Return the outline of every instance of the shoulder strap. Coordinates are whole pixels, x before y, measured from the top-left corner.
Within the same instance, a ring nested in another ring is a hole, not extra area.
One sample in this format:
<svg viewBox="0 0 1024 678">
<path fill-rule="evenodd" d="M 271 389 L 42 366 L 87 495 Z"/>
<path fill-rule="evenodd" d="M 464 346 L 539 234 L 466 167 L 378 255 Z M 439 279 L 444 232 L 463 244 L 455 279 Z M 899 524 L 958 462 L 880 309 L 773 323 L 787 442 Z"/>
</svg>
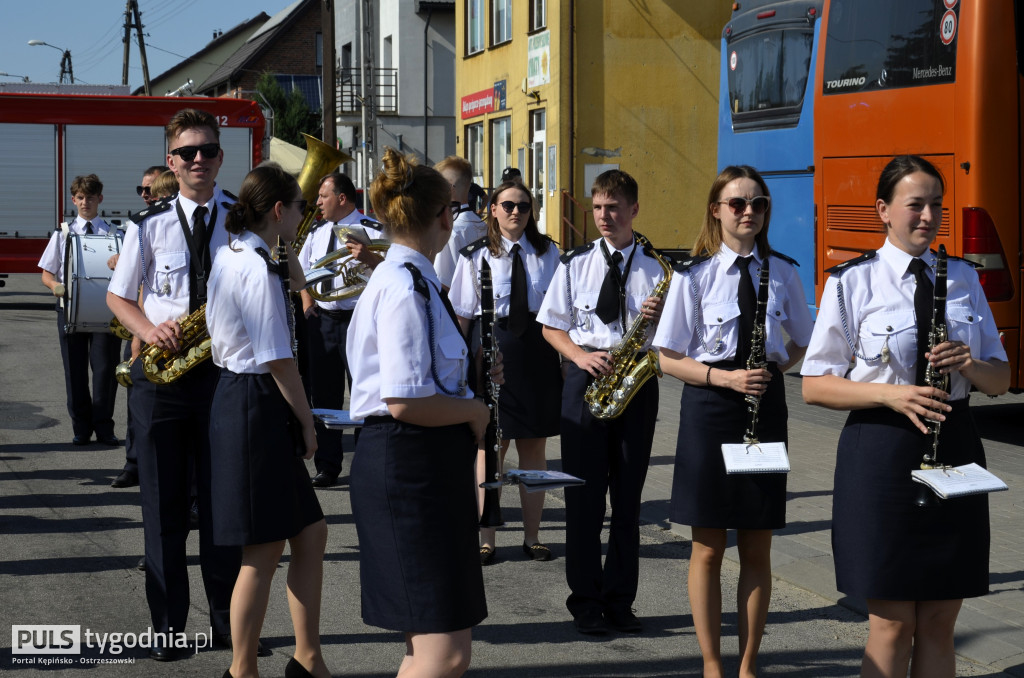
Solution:
<svg viewBox="0 0 1024 678">
<path fill-rule="evenodd" d="M 877 254 L 875 250 L 869 250 L 857 257 L 841 263 L 825 270 L 826 273 L 833 274 L 837 274 L 842 272 L 849 268 L 860 264 L 875 258 L 876 254 Z"/>
<path fill-rule="evenodd" d="M 794 259 L 786 255 L 776 251 L 774 249 L 770 250 L 769 256 L 773 256 L 789 263 L 794 266 L 799 267 L 799 263 Z"/>
<path fill-rule="evenodd" d="M 222 189 L 221 190 L 222 194 L 231 200 L 235 202 L 239 201 L 238 200 L 238 197 L 232 193 L 226 190 Z"/>
<path fill-rule="evenodd" d="M 137 224 L 140 224 L 143 220 L 149 216 L 166 211 L 170 208 L 170 202 L 168 201 L 161 200 L 149 206 L 145 209 L 137 213 L 132 217 L 132 221 Z"/>
<path fill-rule="evenodd" d="M 560 257 L 560 261 L 564 264 L 569 262 L 573 258 L 578 255 L 588 251 L 594 247 L 594 241 L 565 252 Z"/>
<path fill-rule="evenodd" d="M 676 272 L 682 273 L 702 263 L 711 259 L 713 257 L 706 255 L 691 255 L 686 258 L 676 263 L 673 267 Z"/>
<path fill-rule="evenodd" d="M 412 262 L 407 262 L 403 265 L 409 271 L 413 281 L 414 290 L 420 294 L 429 301 L 430 296 L 428 287 L 426 282 L 418 268 Z"/>
<path fill-rule="evenodd" d="M 485 236 L 467 245 L 459 250 L 460 254 L 468 258 L 476 251 L 487 246 L 489 238 Z"/>
</svg>

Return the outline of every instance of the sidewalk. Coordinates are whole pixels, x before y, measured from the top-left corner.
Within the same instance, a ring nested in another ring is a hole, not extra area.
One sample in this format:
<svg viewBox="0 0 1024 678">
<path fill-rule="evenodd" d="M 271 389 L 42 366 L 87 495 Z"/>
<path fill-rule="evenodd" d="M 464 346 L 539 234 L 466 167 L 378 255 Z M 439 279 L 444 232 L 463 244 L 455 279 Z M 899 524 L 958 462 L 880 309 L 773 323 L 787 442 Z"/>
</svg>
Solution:
<svg viewBox="0 0 1024 678">
<path fill-rule="evenodd" d="M 990 570 L 990 595 L 965 601 L 957 622 L 956 653 L 975 662 L 997 668 L 1013 676 L 1024 676 L 1024 463 L 1024 395 L 1007 394 L 994 399 L 978 393 L 972 394 L 972 406 L 979 431 L 983 436 L 989 468 L 1008 484 L 1010 491 L 990 494 L 990 515 L 992 535 Z M 835 589 L 830 528 L 834 464 L 839 434 L 847 413 L 809 406 L 800 397 L 801 383 L 798 366 L 786 374 L 791 466 L 788 484 L 787 527 L 774 535 L 772 553 L 774 576 L 865 615 L 864 601 L 847 598 Z M 659 416 L 652 458 L 644 494 L 643 520 L 669 527 L 668 514 L 676 440 L 681 383 L 669 376 L 661 380 Z M 689 540 L 690 527 L 672 524 L 670 529 Z M 738 563 L 734 538 L 726 557 Z"/>
</svg>

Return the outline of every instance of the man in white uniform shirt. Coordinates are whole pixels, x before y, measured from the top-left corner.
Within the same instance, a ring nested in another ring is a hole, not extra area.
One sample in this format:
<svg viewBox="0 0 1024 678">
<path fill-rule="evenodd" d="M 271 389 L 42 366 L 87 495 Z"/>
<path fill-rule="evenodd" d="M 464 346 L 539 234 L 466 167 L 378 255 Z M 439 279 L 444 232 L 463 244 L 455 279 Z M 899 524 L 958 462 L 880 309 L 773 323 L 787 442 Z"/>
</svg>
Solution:
<svg viewBox="0 0 1024 678">
<path fill-rule="evenodd" d="M 88 445 L 94 430 L 99 442 L 113 447 L 121 444 L 114 433 L 113 413 L 117 387 L 114 370 L 118 362 L 120 338 L 108 332 L 65 332 L 65 311 L 58 305 L 58 335 L 64 369 L 68 411 L 72 421 L 74 445 Z M 78 211 L 78 216 L 66 228 L 60 227 L 53 234 L 38 264 L 42 271 L 42 282 L 58 299 L 65 295 L 64 262 L 68 233 L 80 235 L 114 235 L 116 230 L 97 215 L 102 198 L 103 184 L 95 174 L 75 177 L 71 184 L 72 200 Z M 92 392 L 90 396 L 89 366 L 92 370 Z"/>
<path fill-rule="evenodd" d="M 487 225 L 469 206 L 469 193 L 472 182 L 472 165 L 462 157 L 448 156 L 434 166 L 449 182 L 452 188 L 452 206 L 458 205 L 458 212 L 455 216 L 452 234 L 446 246 L 435 256 L 434 267 L 440 281 L 445 289 L 450 288 L 461 249 L 487 235 Z"/>
<path fill-rule="evenodd" d="M 345 374 L 351 391 L 351 375 L 346 362 L 346 334 L 358 296 L 336 301 L 318 301 L 305 289 L 300 292 L 309 340 L 309 376 L 312 405 L 317 408 L 344 409 L 345 382 L 339 376 Z M 336 172 L 321 179 L 317 202 L 324 219 L 307 238 L 298 256 L 302 270 L 308 271 L 315 262 L 341 247 L 347 247 L 359 262 L 373 268 L 383 259 L 354 238 L 340 243 L 334 229 L 340 225 L 364 233 L 369 240 L 383 239 L 382 231 L 360 224 L 363 216 L 356 208 L 357 193 L 351 179 L 344 174 Z M 342 468 L 343 454 L 342 431 L 327 429 L 318 424 L 317 431 L 319 446 L 313 459 L 317 473 L 312 480 L 314 487 L 329 487 L 335 484 Z M 341 275 L 318 285 L 320 292 L 325 293 L 343 285 Z"/>
<path fill-rule="evenodd" d="M 204 361 L 170 384 L 153 384 L 145 376 L 139 359 L 132 365 L 132 401 L 130 411 L 137 455 L 145 541 L 146 591 L 154 632 L 184 633 L 190 605 L 185 541 L 189 532 L 190 488 L 194 466 L 197 486 L 200 521 L 200 560 L 215 646 L 230 647 L 229 607 L 232 591 L 241 563 L 241 547 L 214 545 L 212 538 L 212 492 L 210 478 L 209 414 L 219 371 L 211 360 Z M 223 159 L 215 116 L 192 108 L 177 112 L 165 128 L 169 151 L 166 161 L 179 179 L 180 192 L 176 199 L 159 202 L 135 216 L 125 235 L 125 244 L 107 292 L 107 303 L 123 325 L 147 344 L 178 352 L 183 333 L 178 320 L 205 305 L 207 281 L 214 257 L 229 243 L 224 223 L 228 207 L 236 199 L 218 188 L 215 181 Z M 189 654 L 171 642 L 154 643 L 149 656 L 159 661 L 173 661 Z M 144 310 L 137 303 L 141 284 Z"/>
</svg>

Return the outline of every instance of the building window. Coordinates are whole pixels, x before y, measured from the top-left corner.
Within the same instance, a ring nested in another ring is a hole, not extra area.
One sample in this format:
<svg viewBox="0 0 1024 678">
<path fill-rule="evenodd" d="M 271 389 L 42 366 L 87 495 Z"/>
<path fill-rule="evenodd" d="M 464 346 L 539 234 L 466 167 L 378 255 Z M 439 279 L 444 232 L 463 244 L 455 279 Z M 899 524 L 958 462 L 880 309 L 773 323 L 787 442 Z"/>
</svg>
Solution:
<svg viewBox="0 0 1024 678">
<path fill-rule="evenodd" d="M 510 41 L 512 37 L 511 0 L 492 0 L 492 45 L 498 45 Z"/>
<path fill-rule="evenodd" d="M 318 32 L 315 35 L 315 65 L 318 72 L 323 66 L 323 59 L 324 49 L 322 33 Z"/>
<path fill-rule="evenodd" d="M 483 185 L 483 123 L 477 123 L 479 124 L 467 125 L 465 129 L 466 139 L 465 156 L 472 166 L 474 174 L 474 180 L 479 184 Z"/>
<path fill-rule="evenodd" d="M 467 0 L 467 14 L 468 18 L 467 25 L 467 54 L 473 54 L 483 51 L 485 47 L 485 15 L 484 4 L 485 0 Z"/>
<path fill-rule="evenodd" d="M 511 117 L 505 117 L 491 121 L 491 170 L 492 178 L 491 187 L 501 184 L 501 175 L 504 169 L 512 165 L 511 134 Z"/>
<path fill-rule="evenodd" d="M 546 27 L 546 0 L 530 0 L 530 32 L 540 30 Z"/>
</svg>

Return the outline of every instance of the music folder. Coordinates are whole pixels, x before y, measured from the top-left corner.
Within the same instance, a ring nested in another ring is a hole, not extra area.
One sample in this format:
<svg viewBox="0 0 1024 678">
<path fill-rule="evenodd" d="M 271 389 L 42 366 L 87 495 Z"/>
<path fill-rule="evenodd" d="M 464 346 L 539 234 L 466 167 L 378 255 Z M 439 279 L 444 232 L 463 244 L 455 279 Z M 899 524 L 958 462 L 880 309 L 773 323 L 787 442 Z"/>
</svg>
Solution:
<svg viewBox="0 0 1024 678">
<path fill-rule="evenodd" d="M 925 485 L 941 498 L 946 499 L 977 494 L 1008 490 L 1008 486 L 999 478 L 984 468 L 975 463 L 956 467 L 921 470 L 915 470 L 911 472 L 912 480 Z"/>
<path fill-rule="evenodd" d="M 755 443 L 725 444 L 721 446 L 726 470 L 728 474 L 745 473 L 788 473 L 790 469 L 790 463 L 785 443 L 779 442 L 766 443 L 762 442 Z"/>
<path fill-rule="evenodd" d="M 511 484 L 519 484 L 525 486 L 528 493 L 586 484 L 584 480 L 566 473 L 558 471 L 512 469 L 505 474 Z"/>
</svg>

